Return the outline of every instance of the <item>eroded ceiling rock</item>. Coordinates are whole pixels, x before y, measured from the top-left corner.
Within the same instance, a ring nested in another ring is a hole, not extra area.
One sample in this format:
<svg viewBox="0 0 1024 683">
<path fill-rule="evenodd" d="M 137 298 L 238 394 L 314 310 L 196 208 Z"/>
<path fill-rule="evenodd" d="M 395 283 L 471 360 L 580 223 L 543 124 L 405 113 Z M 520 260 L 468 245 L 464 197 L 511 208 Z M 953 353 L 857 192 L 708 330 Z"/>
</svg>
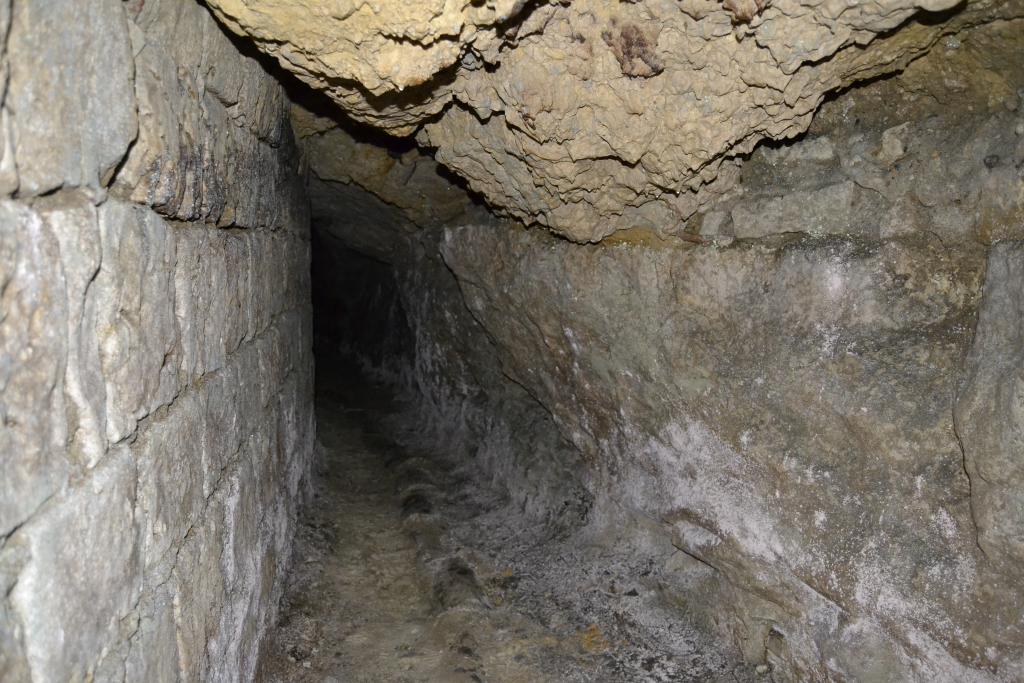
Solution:
<svg viewBox="0 0 1024 683">
<path fill-rule="evenodd" d="M 684 232 L 687 219 L 737 183 L 739 159 L 764 139 L 788 139 L 805 131 L 825 95 L 859 81 L 900 70 L 946 35 L 969 26 L 1024 15 L 1024 0 L 888 0 L 881 2 L 794 0 L 644 0 L 622 4 L 585 0 L 561 3 L 483 2 L 342 2 L 311 8 L 299 0 L 209 0 L 215 12 L 232 30 L 249 36 L 303 80 L 326 93 L 353 118 L 403 136 L 419 128 L 417 142 L 435 149 L 438 161 L 457 172 L 494 207 L 525 222 L 541 224 L 575 241 L 597 241 L 621 229 L 646 228 L 667 236 Z"/>
<path fill-rule="evenodd" d="M 497 58 L 497 29 L 524 8 L 524 0 L 417 0 L 339 0 L 314 4 L 303 0 L 207 0 L 215 15 L 236 33 L 251 37 L 261 49 L 277 58 L 283 66 L 315 89 L 324 91 L 357 120 L 377 126 L 396 135 L 409 135 L 423 119 L 438 114 L 451 99 L 451 92 L 438 75 L 454 66 L 469 47 Z"/>
<path fill-rule="evenodd" d="M 455 83 L 457 105 L 423 129 L 419 141 L 437 148 L 436 158 L 459 173 L 493 203 L 528 223 L 536 222 L 576 241 L 597 241 L 618 230 L 647 226 L 667 235 L 682 232 L 686 219 L 736 183 L 738 158 L 762 140 L 789 138 L 805 131 L 826 94 L 862 79 L 898 70 L 929 48 L 944 32 L 1022 5 L 975 2 L 945 23 L 910 23 L 884 38 L 875 37 L 905 20 L 910 12 L 873 16 L 862 6 L 832 19 L 823 5 L 813 10 L 781 1 L 770 6 L 750 27 L 733 25 L 733 17 L 707 2 L 701 11 L 669 0 L 611 5 L 593 0 L 581 0 L 568 7 L 538 9 L 523 25 L 517 46 L 504 54 L 500 68 L 463 74 Z M 632 76 L 601 37 L 614 20 L 619 25 L 660 26 L 653 62 L 664 70 L 648 78 Z"/>
<path fill-rule="evenodd" d="M 402 215 L 401 221 L 410 223 L 410 227 L 431 227 L 470 220 L 473 213 L 483 211 L 439 164 L 409 141 L 396 140 L 382 135 L 372 136 L 335 117 L 324 115 L 322 106 L 309 108 L 300 104 L 293 104 L 291 116 L 293 128 L 302 145 L 315 184 L 333 186 L 333 191 L 340 191 L 339 185 L 353 186 L 369 192 L 385 204 L 399 210 Z"/>
</svg>

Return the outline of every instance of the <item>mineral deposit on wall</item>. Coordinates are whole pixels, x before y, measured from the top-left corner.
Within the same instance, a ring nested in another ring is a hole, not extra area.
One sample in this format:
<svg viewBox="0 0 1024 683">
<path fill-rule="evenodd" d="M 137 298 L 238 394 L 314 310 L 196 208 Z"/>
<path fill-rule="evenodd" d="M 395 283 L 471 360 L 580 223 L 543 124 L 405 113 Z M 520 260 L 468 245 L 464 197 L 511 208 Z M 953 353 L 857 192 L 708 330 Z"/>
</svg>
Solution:
<svg viewBox="0 0 1024 683">
<path fill-rule="evenodd" d="M 544 450 L 544 466 L 557 467 L 560 486 L 585 481 L 589 512 L 581 537 L 649 561 L 665 573 L 661 593 L 677 600 L 679 619 L 701 616 L 752 661 L 770 664 L 774 680 L 1016 681 L 1024 674 L 1021 559 L 1021 345 L 1024 209 L 1024 71 L 1022 20 L 986 24 L 945 39 L 897 78 L 877 81 L 823 104 L 806 136 L 792 143 L 760 146 L 744 161 L 740 185 L 724 193 L 694 222 L 702 244 L 687 246 L 649 231 L 622 231 L 595 245 L 577 245 L 492 220 L 479 225 L 454 202 L 417 200 L 415 195 L 444 196 L 445 184 L 417 174 L 431 164 L 410 150 L 395 158 L 327 124 L 305 126 L 319 230 L 393 265 L 416 347 L 408 373 L 435 411 L 474 424 L 480 403 L 506 418 L 517 413 L 505 375 L 545 409 L 583 462 Z M 483 447 L 475 464 L 538 510 L 547 505 L 529 445 L 508 451 Z M 348 171 L 336 162 L 354 149 L 372 173 Z M 631 58 L 628 69 L 656 71 L 663 63 Z M 450 296 L 452 273 L 474 320 Z M 418 178 L 401 193 L 400 178 Z M 435 262 L 438 247 L 449 271 Z"/>
</svg>

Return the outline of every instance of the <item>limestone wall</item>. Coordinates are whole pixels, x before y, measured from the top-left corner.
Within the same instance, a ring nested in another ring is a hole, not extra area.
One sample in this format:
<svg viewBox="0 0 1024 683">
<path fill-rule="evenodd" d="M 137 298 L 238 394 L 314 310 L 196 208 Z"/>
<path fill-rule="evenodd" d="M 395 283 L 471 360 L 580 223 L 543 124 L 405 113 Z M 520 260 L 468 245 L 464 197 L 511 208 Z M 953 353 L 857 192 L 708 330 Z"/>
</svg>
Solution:
<svg viewBox="0 0 1024 683">
<path fill-rule="evenodd" d="M 640 229 L 587 247 L 465 214 L 438 237 L 423 207 L 393 191 L 390 178 L 412 175 L 409 155 L 389 165 L 382 149 L 375 179 L 335 171 L 330 147 L 351 148 L 338 132 L 304 136 L 317 182 L 310 187 L 318 223 L 348 245 L 394 265 L 399 297 L 415 343 L 406 382 L 420 397 L 420 424 L 438 427 L 443 443 L 463 443 L 483 482 L 500 484 L 515 503 L 502 521 L 510 528 L 563 514 L 563 502 L 577 497 L 583 525 L 567 528 L 579 561 L 600 546 L 606 566 L 642 565 L 681 624 L 694 620 L 738 647 L 749 664 L 768 666 L 774 681 L 1016 681 L 1024 679 L 1022 468 L 1022 221 L 1024 125 L 1019 105 L 990 99 L 980 87 L 1018 73 L 998 65 L 1021 61 L 1007 25 L 961 35 L 946 51 L 925 57 L 902 77 L 849 92 L 823 108 L 809 136 L 789 145 L 758 148 L 743 165 L 743 190 L 721 200 L 706 217 L 698 244 L 683 244 Z M 971 72 L 978 91 L 944 76 Z M 1003 45 L 1011 57 L 985 62 L 994 45 Z M 370 189 L 378 199 L 360 201 L 358 186 Z M 559 449 L 551 427 L 572 444 Z M 565 495 L 579 482 L 582 496 Z"/>
<path fill-rule="evenodd" d="M 240 53 L 201 6 L 189 0 L 8 0 L 0 3 L 0 28 L 7 37 L 2 59 L 0 201 L 0 605 L 0 679 L 5 681 L 130 680 L 250 680 L 262 635 L 272 620 L 311 458 L 313 434 L 308 219 L 301 174 L 281 87 L 257 61 Z"/>
</svg>

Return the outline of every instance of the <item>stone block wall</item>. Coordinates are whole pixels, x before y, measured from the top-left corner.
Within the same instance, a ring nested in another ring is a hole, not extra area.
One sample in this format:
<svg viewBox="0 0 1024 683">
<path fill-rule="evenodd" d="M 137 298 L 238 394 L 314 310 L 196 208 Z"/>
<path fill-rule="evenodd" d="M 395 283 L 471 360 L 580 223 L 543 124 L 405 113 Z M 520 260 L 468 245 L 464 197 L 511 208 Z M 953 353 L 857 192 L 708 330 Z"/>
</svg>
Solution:
<svg viewBox="0 0 1024 683">
<path fill-rule="evenodd" d="M 194 0 L 0 0 L 0 32 L 7 36 L 0 64 L 0 148 L 0 507 L 0 680 L 251 680 L 261 639 L 275 613 L 299 503 L 306 488 L 313 440 L 308 211 L 283 89 L 259 61 L 243 54 Z"/>
</svg>

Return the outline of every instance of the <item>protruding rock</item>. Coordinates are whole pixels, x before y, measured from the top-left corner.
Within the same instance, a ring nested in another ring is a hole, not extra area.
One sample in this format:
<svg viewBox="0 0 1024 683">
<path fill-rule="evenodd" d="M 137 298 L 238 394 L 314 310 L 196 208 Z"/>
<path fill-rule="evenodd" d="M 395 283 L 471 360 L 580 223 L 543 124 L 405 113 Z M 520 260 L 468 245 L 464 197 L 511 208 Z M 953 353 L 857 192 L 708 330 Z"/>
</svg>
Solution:
<svg viewBox="0 0 1024 683">
<path fill-rule="evenodd" d="M 683 233 L 687 219 L 736 184 L 736 160 L 764 139 L 788 139 L 805 131 L 826 94 L 863 80 L 899 71 L 945 35 L 974 24 L 1024 15 L 1024 0 L 973 0 L 951 14 L 913 21 L 918 12 L 949 11 L 951 0 L 896 0 L 885 3 L 823 3 L 806 0 L 687 0 L 643 0 L 627 3 L 581 0 L 560 4 L 501 1 L 482 3 L 390 0 L 332 10 L 293 0 L 259 4 L 252 0 L 211 0 L 215 12 L 235 32 L 249 36 L 304 81 L 325 92 L 354 119 L 403 136 L 423 126 L 417 138 L 495 208 L 526 223 L 543 225 L 573 241 L 598 241 L 618 230 L 640 228 L 666 235 Z"/>
</svg>

